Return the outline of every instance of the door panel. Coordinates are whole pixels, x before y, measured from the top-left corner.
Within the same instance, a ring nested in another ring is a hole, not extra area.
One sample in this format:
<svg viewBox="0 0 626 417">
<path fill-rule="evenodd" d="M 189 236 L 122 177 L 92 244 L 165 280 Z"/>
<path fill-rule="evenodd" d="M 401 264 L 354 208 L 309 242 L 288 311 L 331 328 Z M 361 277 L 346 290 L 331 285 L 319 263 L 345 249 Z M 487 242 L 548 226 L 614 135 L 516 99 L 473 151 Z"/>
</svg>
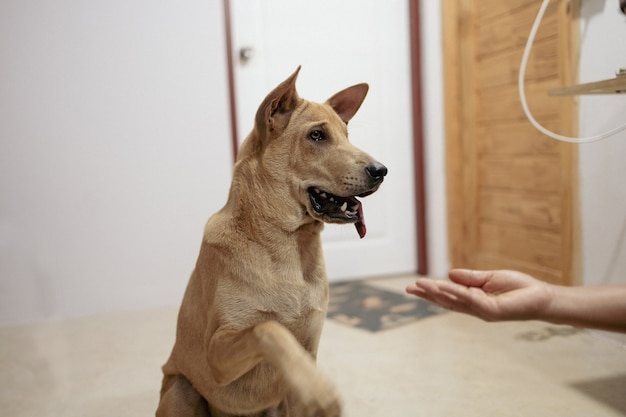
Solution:
<svg viewBox="0 0 626 417">
<path fill-rule="evenodd" d="M 251 129 L 257 107 L 268 92 L 295 70 L 298 65 L 302 65 L 297 86 L 300 96 L 320 103 L 342 89 L 360 82 L 367 82 L 370 86 L 368 97 L 350 124 L 350 141 L 389 167 L 389 174 L 379 192 L 362 200 L 368 232 L 366 238 L 360 241 L 353 225 L 327 225 L 323 234 L 323 240 L 328 272 L 331 279 L 347 279 L 416 271 L 416 240 L 413 177 L 408 3 L 403 1 L 385 2 L 377 0 L 320 0 L 231 0 L 234 56 L 244 48 L 253 53 L 251 58 L 238 61 L 235 66 L 235 76 L 238 130 L 240 143 Z"/>
<path fill-rule="evenodd" d="M 444 26 L 448 167 L 449 235 L 452 266 L 482 269 L 519 269 L 551 282 L 566 284 L 576 281 L 579 270 L 576 262 L 577 194 L 577 149 L 574 145 L 558 142 L 536 131 L 525 118 L 518 95 L 517 78 L 526 39 L 541 2 L 536 0 L 495 1 L 450 0 L 443 3 Z M 561 1 L 550 7 L 541 25 L 530 58 L 526 75 L 526 95 L 533 115 L 547 128 L 568 135 L 574 134 L 575 102 L 570 98 L 549 98 L 546 91 L 556 86 L 571 84 L 574 66 L 572 47 L 577 19 L 571 19 L 577 8 L 576 2 Z"/>
</svg>

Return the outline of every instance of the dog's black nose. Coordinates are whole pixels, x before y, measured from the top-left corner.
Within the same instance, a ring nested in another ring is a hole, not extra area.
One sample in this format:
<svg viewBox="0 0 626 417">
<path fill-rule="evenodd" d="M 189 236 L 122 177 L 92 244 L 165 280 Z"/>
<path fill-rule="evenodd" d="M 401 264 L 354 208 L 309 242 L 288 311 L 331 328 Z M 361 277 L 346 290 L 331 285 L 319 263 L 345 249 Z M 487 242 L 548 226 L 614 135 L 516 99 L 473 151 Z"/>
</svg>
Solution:
<svg viewBox="0 0 626 417">
<path fill-rule="evenodd" d="M 373 180 L 378 181 L 382 181 L 383 177 L 387 175 L 388 171 L 387 167 L 380 163 L 376 162 L 374 162 L 365 168 L 365 169 L 367 173 Z"/>
</svg>

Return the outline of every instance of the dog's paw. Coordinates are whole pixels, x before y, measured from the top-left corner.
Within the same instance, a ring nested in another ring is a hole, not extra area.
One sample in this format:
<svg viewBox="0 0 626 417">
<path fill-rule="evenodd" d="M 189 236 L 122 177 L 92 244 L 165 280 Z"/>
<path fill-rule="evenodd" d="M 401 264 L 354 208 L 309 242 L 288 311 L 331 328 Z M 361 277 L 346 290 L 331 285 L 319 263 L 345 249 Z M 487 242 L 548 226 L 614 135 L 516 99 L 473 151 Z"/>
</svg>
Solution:
<svg viewBox="0 0 626 417">
<path fill-rule="evenodd" d="M 342 413 L 342 403 L 334 384 L 319 371 L 309 378 L 303 380 L 304 384 L 298 389 L 297 396 L 301 406 L 301 415 L 305 417 L 340 417 Z"/>
</svg>

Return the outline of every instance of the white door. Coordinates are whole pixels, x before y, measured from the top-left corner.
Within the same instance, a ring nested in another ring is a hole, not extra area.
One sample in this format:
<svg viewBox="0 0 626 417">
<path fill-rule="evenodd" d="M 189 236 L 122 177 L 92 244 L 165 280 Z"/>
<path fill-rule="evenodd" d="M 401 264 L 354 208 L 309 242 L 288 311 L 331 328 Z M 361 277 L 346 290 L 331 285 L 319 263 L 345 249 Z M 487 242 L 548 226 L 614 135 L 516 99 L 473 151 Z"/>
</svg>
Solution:
<svg viewBox="0 0 626 417">
<path fill-rule="evenodd" d="M 369 82 L 370 90 L 364 104 L 350 123 L 350 141 L 369 153 L 389 168 L 389 174 L 378 192 L 362 200 L 367 229 L 367 236 L 361 241 L 353 225 L 327 225 L 322 235 L 328 272 L 331 280 L 359 278 L 417 271 L 413 168 L 408 3 L 404 0 L 231 0 L 231 7 L 239 142 L 243 140 L 251 130 L 257 108 L 266 94 L 295 70 L 298 65 L 303 65 L 296 85 L 300 96 L 312 101 L 322 102 L 341 89 L 362 82 Z M 242 50 L 247 58 L 239 58 Z"/>
</svg>

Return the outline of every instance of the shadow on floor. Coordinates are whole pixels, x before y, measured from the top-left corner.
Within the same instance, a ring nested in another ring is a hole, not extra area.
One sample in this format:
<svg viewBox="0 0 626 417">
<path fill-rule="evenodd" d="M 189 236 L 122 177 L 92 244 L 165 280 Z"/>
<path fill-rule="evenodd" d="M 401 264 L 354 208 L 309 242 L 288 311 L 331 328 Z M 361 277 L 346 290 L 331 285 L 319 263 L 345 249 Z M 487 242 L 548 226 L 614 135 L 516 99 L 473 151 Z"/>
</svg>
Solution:
<svg viewBox="0 0 626 417">
<path fill-rule="evenodd" d="M 626 415 L 626 374 L 621 374 L 604 378 L 594 379 L 573 383 L 571 386 L 585 395 L 618 411 Z"/>
</svg>

